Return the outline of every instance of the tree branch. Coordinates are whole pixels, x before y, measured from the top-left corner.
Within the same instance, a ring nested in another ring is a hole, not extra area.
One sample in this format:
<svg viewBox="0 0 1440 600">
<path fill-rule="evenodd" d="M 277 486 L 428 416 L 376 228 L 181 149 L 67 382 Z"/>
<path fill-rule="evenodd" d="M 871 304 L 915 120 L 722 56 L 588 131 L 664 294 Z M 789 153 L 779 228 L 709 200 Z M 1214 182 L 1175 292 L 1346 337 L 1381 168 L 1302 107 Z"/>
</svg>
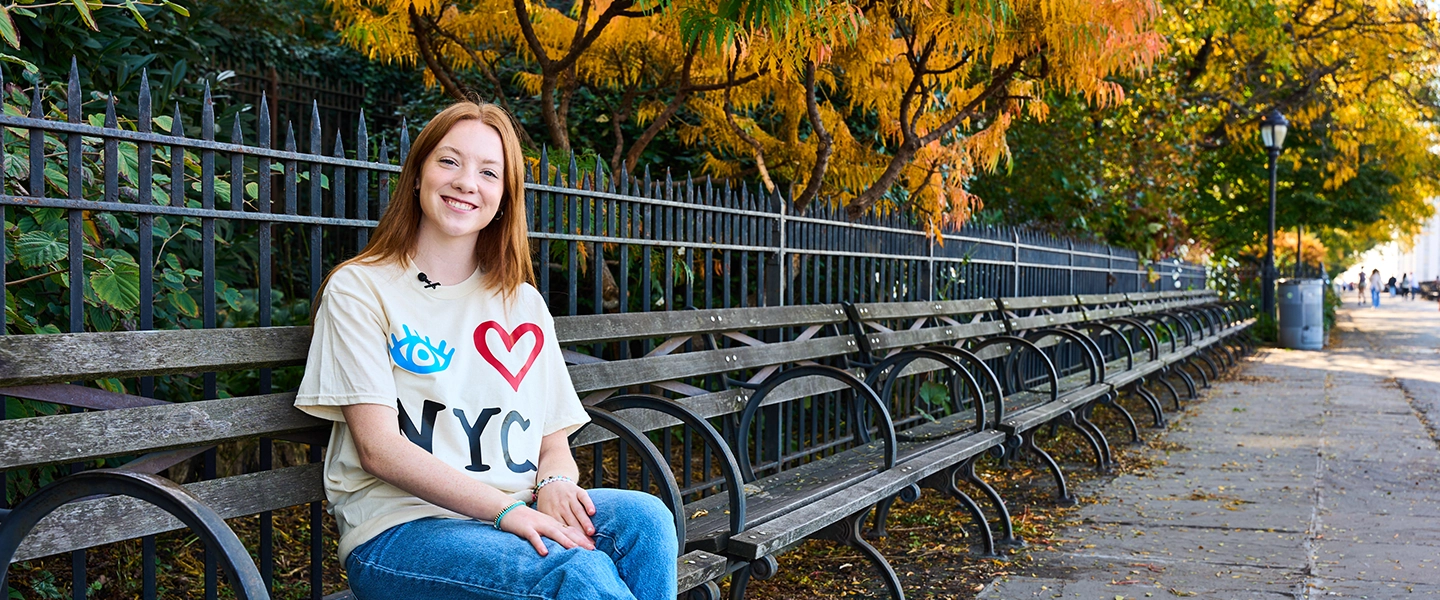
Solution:
<svg viewBox="0 0 1440 600">
<path fill-rule="evenodd" d="M 409 17 L 412 34 L 415 39 L 419 53 L 423 61 L 439 83 L 446 94 L 457 100 L 463 101 L 468 99 L 467 90 L 456 81 L 453 74 L 435 53 L 428 33 L 425 21 L 412 6 L 409 10 Z"/>
<path fill-rule="evenodd" d="M 765 165 L 763 148 L 759 141 L 741 128 L 733 115 L 734 108 L 731 99 L 732 86 L 725 88 L 723 112 L 729 125 L 741 140 L 751 147 L 761 179 L 767 191 L 773 192 L 776 188 Z M 731 63 L 729 70 L 729 80 L 733 81 L 735 77 L 736 64 L 739 60 L 737 56 Z"/>
</svg>

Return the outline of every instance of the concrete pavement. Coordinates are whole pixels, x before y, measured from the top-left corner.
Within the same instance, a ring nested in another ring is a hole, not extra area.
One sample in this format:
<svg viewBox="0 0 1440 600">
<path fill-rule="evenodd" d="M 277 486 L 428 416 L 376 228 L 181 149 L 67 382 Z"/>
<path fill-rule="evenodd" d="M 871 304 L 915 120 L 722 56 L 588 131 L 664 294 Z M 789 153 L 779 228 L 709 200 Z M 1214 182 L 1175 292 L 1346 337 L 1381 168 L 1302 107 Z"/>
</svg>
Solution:
<svg viewBox="0 0 1440 600">
<path fill-rule="evenodd" d="M 1331 348 L 1318 352 L 1265 349 L 1188 408 L 1145 452 L 1154 466 L 1080 489 L 1087 502 L 1058 534 L 1063 541 L 1051 550 L 1034 550 L 1035 563 L 986 587 L 979 598 L 1161 598 L 1179 596 L 1232 599 L 1313 598 L 1440 598 L 1440 449 L 1432 424 L 1440 424 L 1440 312 L 1435 304 L 1392 299 L 1377 309 L 1345 307 Z"/>
</svg>

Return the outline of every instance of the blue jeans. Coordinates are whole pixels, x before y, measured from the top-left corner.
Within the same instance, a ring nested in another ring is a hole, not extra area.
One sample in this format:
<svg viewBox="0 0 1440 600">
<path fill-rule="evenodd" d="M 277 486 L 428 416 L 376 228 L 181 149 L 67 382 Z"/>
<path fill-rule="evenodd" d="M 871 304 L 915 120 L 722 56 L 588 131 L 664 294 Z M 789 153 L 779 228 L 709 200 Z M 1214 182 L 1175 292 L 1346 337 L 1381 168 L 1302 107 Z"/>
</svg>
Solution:
<svg viewBox="0 0 1440 600">
<path fill-rule="evenodd" d="M 1379 287 L 1372 287 L 1371 292 L 1372 306 L 1378 308 L 1380 305 L 1380 291 Z"/>
<path fill-rule="evenodd" d="M 658 498 L 641 492 L 606 489 L 588 490 L 597 510 L 594 516 L 596 550 L 567 549 L 548 539 L 544 541 L 550 553 L 541 558 L 527 540 L 475 520 L 427 518 L 396 526 L 354 549 L 345 564 L 350 586 L 359 600 L 534 599 L 539 600 L 621 599 L 628 600 L 673 600 L 676 596 L 677 543 L 672 514 Z"/>
</svg>

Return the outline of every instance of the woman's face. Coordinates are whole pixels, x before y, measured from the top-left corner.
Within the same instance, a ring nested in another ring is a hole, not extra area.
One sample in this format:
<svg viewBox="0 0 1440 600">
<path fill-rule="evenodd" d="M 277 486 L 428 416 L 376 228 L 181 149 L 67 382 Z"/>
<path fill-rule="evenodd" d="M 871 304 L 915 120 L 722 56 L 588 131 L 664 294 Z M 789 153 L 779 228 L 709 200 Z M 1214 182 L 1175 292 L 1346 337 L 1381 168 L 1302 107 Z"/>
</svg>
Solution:
<svg viewBox="0 0 1440 600">
<path fill-rule="evenodd" d="M 504 155 L 501 137 L 496 129 L 478 120 L 462 120 L 454 125 L 425 160 L 420 177 L 418 196 L 423 215 L 420 235 L 436 235 L 446 238 L 473 238 L 490 223 L 500 208 L 504 194 Z"/>
</svg>

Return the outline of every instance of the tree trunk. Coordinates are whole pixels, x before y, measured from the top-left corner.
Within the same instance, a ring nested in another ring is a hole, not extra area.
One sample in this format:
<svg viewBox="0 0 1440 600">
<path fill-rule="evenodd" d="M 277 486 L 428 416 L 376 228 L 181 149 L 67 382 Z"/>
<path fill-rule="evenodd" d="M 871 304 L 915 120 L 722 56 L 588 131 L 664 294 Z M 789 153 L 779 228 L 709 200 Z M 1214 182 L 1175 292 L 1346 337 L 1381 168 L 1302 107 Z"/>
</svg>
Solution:
<svg viewBox="0 0 1440 600">
<path fill-rule="evenodd" d="M 556 93 L 558 74 L 544 73 L 542 77 L 541 96 L 540 100 L 542 120 L 546 127 L 551 141 L 562 155 L 567 155 L 571 152 L 565 115 L 556 110 Z"/>
<path fill-rule="evenodd" d="M 814 133 L 817 137 L 817 155 L 806 187 L 793 202 L 796 212 L 803 215 L 812 201 L 818 196 L 824 176 L 828 170 L 828 164 L 833 151 L 833 139 L 823 123 L 819 110 L 816 92 L 816 67 L 813 61 L 806 60 L 804 77 L 806 90 L 807 111 Z"/>
</svg>

